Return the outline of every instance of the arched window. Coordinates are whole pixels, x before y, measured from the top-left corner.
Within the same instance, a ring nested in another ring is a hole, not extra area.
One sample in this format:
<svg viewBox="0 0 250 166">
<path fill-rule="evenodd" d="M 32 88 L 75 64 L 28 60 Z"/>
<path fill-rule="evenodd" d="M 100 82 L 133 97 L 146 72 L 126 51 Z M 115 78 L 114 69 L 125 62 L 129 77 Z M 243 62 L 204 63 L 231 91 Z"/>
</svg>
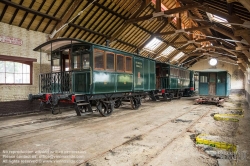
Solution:
<svg viewBox="0 0 250 166">
<path fill-rule="evenodd" d="M 7 56 L 0 55 L 0 84 L 12 84 L 27 85 L 31 85 L 32 83 L 32 65 L 35 60 L 33 59 L 17 57 Z"/>
</svg>

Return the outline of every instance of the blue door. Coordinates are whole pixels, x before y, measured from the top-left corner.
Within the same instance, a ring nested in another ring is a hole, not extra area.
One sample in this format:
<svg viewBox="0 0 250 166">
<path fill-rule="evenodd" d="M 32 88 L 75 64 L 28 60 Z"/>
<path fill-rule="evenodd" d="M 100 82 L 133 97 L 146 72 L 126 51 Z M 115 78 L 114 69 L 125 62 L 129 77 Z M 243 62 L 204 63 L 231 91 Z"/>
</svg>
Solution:
<svg viewBox="0 0 250 166">
<path fill-rule="evenodd" d="M 199 76 L 199 94 L 202 95 L 208 95 L 209 91 L 208 77 L 208 73 L 200 73 Z"/>
<path fill-rule="evenodd" d="M 217 75 L 217 82 L 216 93 L 217 91 L 216 95 L 219 96 L 226 96 L 226 77 L 227 73 L 225 72 L 218 72 Z"/>
</svg>

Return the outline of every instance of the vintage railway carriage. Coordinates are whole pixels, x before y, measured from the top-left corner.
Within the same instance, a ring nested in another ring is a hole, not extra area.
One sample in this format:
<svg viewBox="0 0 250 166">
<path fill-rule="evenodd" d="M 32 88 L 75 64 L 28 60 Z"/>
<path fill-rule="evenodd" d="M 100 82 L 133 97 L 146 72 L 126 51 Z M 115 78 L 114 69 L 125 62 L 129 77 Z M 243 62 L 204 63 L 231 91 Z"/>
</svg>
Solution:
<svg viewBox="0 0 250 166">
<path fill-rule="evenodd" d="M 199 95 L 202 96 L 209 96 L 226 97 L 230 95 L 231 87 L 231 76 L 227 71 L 218 69 L 205 69 L 207 70 L 197 71 L 199 74 Z"/>
<path fill-rule="evenodd" d="M 159 100 L 160 97 L 163 97 L 164 99 L 168 99 L 170 100 L 174 98 L 180 98 L 183 96 L 191 96 L 194 91 L 193 71 L 191 71 L 181 67 L 168 64 L 164 63 L 157 62 L 156 65 L 156 90 L 151 93 L 150 97 L 154 100 Z"/>
<path fill-rule="evenodd" d="M 147 58 L 141 57 L 137 55 L 113 49 L 103 46 L 90 43 L 75 39 L 65 38 L 58 39 L 49 41 L 41 45 L 33 50 L 47 53 L 51 58 L 51 72 L 40 74 L 40 86 L 39 84 L 40 93 L 36 95 L 29 94 L 29 100 L 37 99 L 41 100 L 42 104 L 48 103 L 52 105 L 52 114 L 58 113 L 58 103 L 65 101 L 75 103 L 75 109 L 78 116 L 86 112 L 92 112 L 92 105 L 96 106 L 101 115 L 106 116 L 110 115 L 115 107 L 119 107 L 122 100 L 129 100 L 133 109 L 139 108 L 140 104 L 140 99 L 144 92 L 155 90 L 155 61 Z"/>
</svg>

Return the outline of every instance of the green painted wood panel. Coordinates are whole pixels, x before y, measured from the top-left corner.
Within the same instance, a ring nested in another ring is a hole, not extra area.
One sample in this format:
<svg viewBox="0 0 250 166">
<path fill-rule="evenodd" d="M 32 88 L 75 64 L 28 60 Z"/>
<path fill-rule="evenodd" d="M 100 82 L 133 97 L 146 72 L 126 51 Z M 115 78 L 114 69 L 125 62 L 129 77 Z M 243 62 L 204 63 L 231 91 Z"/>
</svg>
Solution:
<svg viewBox="0 0 250 166">
<path fill-rule="evenodd" d="M 120 73 L 122 74 L 117 74 L 117 86 L 116 91 L 119 92 L 127 92 L 132 91 L 133 85 L 133 75 L 131 74 L 124 74 Z"/>
<path fill-rule="evenodd" d="M 76 93 L 88 93 L 86 94 L 90 93 L 90 73 L 88 72 L 77 72 L 73 73 L 73 83 L 72 81 L 73 87 L 72 85 L 73 89 L 73 92 Z"/>
<path fill-rule="evenodd" d="M 135 57 L 134 58 L 134 91 L 140 90 L 144 90 L 144 71 L 143 67 L 144 63 L 144 59 L 143 58 Z"/>
<path fill-rule="evenodd" d="M 150 85 L 149 89 L 152 90 L 156 89 L 156 73 L 155 75 L 156 72 L 155 61 L 150 60 Z"/>
<path fill-rule="evenodd" d="M 94 85 L 93 92 L 94 94 L 99 93 L 111 93 L 115 92 L 116 86 L 116 74 L 114 73 L 94 71 L 93 74 L 93 87 Z"/>
</svg>

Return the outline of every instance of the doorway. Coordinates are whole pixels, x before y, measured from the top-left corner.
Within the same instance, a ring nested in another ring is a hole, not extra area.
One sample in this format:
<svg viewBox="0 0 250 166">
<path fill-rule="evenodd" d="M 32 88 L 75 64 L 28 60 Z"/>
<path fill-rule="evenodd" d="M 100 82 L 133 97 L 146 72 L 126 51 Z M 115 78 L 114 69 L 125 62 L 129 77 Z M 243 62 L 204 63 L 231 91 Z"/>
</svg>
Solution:
<svg viewBox="0 0 250 166">
<path fill-rule="evenodd" d="M 216 73 L 209 73 L 209 95 L 214 96 L 216 93 Z"/>
</svg>

